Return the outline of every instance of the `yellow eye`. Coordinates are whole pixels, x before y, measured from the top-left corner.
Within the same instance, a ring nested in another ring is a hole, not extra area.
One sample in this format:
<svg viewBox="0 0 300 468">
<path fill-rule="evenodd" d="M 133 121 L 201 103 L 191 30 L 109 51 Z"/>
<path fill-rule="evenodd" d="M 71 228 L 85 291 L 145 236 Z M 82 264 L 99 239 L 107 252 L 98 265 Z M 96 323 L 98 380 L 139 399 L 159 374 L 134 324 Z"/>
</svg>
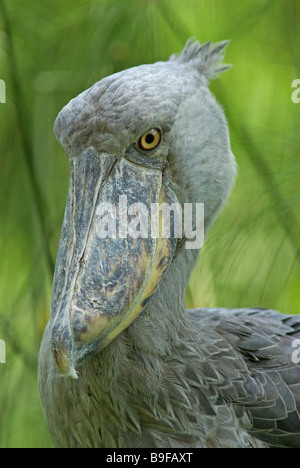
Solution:
<svg viewBox="0 0 300 468">
<path fill-rule="evenodd" d="M 152 150 L 157 147 L 161 140 L 161 133 L 159 129 L 155 128 L 154 129 L 148 130 L 139 140 L 139 145 L 142 149 L 147 151 Z"/>
</svg>

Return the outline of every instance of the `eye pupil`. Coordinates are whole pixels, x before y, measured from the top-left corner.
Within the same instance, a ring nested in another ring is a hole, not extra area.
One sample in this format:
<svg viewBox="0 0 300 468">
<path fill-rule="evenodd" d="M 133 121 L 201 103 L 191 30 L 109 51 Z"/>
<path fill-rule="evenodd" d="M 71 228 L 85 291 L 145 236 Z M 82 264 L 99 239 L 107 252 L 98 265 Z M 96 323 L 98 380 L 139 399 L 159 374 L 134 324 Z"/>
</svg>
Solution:
<svg viewBox="0 0 300 468">
<path fill-rule="evenodd" d="M 146 138 L 145 136 L 146 143 L 150 144 L 153 143 L 154 139 L 154 135 L 150 133 L 148 134 L 147 134 Z"/>
</svg>

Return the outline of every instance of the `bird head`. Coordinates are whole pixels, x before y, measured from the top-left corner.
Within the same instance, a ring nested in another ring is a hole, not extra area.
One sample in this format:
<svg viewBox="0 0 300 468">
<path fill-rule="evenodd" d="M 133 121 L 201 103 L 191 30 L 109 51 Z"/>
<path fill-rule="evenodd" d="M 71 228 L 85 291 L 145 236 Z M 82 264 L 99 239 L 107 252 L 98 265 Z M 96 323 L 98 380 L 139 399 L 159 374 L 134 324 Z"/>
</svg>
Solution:
<svg viewBox="0 0 300 468">
<path fill-rule="evenodd" d="M 235 178 L 235 163 L 230 148 L 227 126 L 222 110 L 208 89 L 208 81 L 229 66 L 220 64 L 227 42 L 199 44 L 190 39 L 180 55 L 173 55 L 168 61 L 134 67 L 105 78 L 71 101 L 59 114 L 54 129 L 56 137 L 69 157 L 71 168 L 71 178 L 55 271 L 51 310 L 51 346 L 54 360 L 61 374 L 76 378 L 76 368 L 105 347 L 123 331 L 143 310 L 161 284 L 170 264 L 184 246 L 184 232 L 180 239 L 174 226 L 181 218 L 183 204 L 204 203 L 204 226 L 206 231 L 227 199 Z M 167 224 L 160 212 L 154 209 L 161 205 L 174 208 L 169 211 L 169 230 L 166 235 Z"/>
</svg>

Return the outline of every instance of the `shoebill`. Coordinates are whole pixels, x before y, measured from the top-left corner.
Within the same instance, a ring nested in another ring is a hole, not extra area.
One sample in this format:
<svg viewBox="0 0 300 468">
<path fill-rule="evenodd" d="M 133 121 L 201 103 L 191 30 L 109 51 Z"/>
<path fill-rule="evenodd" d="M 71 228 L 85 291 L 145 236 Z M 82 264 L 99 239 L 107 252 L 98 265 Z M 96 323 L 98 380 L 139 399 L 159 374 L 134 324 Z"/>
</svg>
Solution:
<svg viewBox="0 0 300 468">
<path fill-rule="evenodd" d="M 233 185 L 236 173 L 235 160 L 230 148 L 227 124 L 222 110 L 208 89 L 208 82 L 227 67 L 221 62 L 227 42 L 199 44 L 190 39 L 180 55 L 173 55 L 168 61 L 134 67 L 105 78 L 71 101 L 60 113 L 55 124 L 55 136 L 67 154 L 71 164 L 71 179 L 55 270 L 50 321 L 44 333 L 39 360 L 39 387 L 46 422 L 56 447 L 148 447 L 155 448 L 300 446 L 300 367 L 293 361 L 293 343 L 300 338 L 300 318 L 262 309 L 207 309 L 185 310 L 186 286 L 199 254 L 199 248 L 186 248 L 187 239 L 176 237 L 174 228 L 164 237 L 160 220 L 158 235 L 142 235 L 141 218 L 129 216 L 131 205 L 147 208 L 149 225 L 151 216 L 150 206 L 165 203 L 168 207 L 204 203 L 204 228 L 206 233 L 226 201 Z M 112 236 L 99 235 L 99 224 L 106 216 L 107 226 L 116 221 Z M 135 236 L 126 234 L 125 223 L 136 223 Z M 129 212 L 124 213 L 119 204 L 125 195 Z M 111 207 L 110 214 L 99 214 L 99 206 Z"/>
</svg>

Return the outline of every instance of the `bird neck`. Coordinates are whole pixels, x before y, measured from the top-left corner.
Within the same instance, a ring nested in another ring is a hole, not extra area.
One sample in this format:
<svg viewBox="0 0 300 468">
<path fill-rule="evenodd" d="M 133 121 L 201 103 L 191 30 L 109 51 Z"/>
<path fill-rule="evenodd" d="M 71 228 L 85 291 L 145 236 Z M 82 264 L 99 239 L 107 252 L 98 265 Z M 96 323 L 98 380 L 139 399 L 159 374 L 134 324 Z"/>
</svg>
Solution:
<svg viewBox="0 0 300 468">
<path fill-rule="evenodd" d="M 132 346 L 136 349 L 146 350 L 147 348 L 152 354 L 154 349 L 160 355 L 166 355 L 172 352 L 171 349 L 178 340 L 183 330 L 186 326 L 187 318 L 187 314 L 185 306 L 185 298 L 187 285 L 192 271 L 196 263 L 199 252 L 198 250 L 190 250 L 183 248 L 171 264 L 165 275 L 161 284 L 156 292 L 153 296 L 144 310 L 128 329 L 127 334 Z"/>
</svg>

